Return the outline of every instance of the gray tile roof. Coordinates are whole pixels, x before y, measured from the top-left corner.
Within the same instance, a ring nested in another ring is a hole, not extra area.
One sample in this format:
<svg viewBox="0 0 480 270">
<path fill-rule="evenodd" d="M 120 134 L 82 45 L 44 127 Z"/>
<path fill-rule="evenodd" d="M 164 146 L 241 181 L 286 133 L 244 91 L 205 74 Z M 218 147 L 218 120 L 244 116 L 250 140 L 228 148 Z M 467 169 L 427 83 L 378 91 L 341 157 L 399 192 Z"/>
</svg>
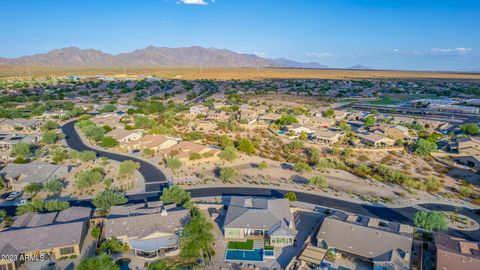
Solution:
<svg viewBox="0 0 480 270">
<path fill-rule="evenodd" d="M 289 233 L 293 234 L 293 230 L 290 228 L 292 220 L 289 203 L 288 199 L 265 199 L 261 198 L 239 197 L 233 197 L 231 198 L 224 224 L 224 228 L 238 228 L 251 229 L 266 230 L 272 233 L 280 228 L 284 229 L 277 233 Z"/>
<path fill-rule="evenodd" d="M 333 248 L 341 252 L 345 252 L 368 259 L 372 262 L 389 262 L 392 264 L 396 264 L 400 263 L 396 269 L 408 269 L 412 244 L 412 230 L 406 230 L 401 225 L 394 226 L 390 226 L 385 222 L 381 221 L 372 223 L 368 217 L 356 216 L 337 216 L 333 215 L 324 219 L 317 235 L 317 240 L 319 244 L 323 242 L 330 248 Z"/>
<path fill-rule="evenodd" d="M 190 218 L 189 210 L 185 209 L 174 209 L 168 211 L 166 215 L 159 212 L 142 214 L 124 215 L 117 215 L 121 212 L 117 209 L 116 214 L 109 216 L 105 222 L 105 237 L 108 238 L 115 236 L 126 236 L 130 238 L 135 237 L 143 237 L 156 232 L 174 233 L 178 229 L 184 225 Z"/>
<path fill-rule="evenodd" d="M 0 175 L 4 175 L 7 180 L 14 180 L 18 182 L 28 183 L 37 182 L 44 182 L 54 177 L 61 177 L 71 171 L 71 166 L 65 166 L 42 163 L 32 162 L 34 163 L 21 164 L 17 164 L 9 163 L 0 171 Z"/>
<path fill-rule="evenodd" d="M 6 250 L 9 252 L 18 252 L 14 254 L 32 251 L 72 245 L 81 244 L 86 232 L 86 224 L 91 214 L 91 209 L 84 207 L 73 207 L 62 211 L 50 213 L 28 213 L 17 217 L 11 228 L 4 231 L 0 232 L 0 250 Z M 5 255 L 10 253 L 1 253 Z"/>
</svg>

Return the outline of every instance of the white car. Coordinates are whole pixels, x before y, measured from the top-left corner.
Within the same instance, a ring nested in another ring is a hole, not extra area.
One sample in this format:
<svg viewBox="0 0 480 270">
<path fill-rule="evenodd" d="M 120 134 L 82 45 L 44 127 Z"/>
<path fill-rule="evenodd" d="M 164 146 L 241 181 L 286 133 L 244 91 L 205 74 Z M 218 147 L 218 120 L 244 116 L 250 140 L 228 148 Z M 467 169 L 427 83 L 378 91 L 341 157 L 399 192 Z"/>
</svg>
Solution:
<svg viewBox="0 0 480 270">
<path fill-rule="evenodd" d="M 18 198 L 22 195 L 22 192 L 16 191 L 12 192 L 6 199 L 8 201 L 12 201 Z"/>
<path fill-rule="evenodd" d="M 25 199 L 24 199 L 22 200 L 21 200 L 17 202 L 14 203 L 15 206 L 18 206 L 25 205 L 29 202 Z"/>
</svg>

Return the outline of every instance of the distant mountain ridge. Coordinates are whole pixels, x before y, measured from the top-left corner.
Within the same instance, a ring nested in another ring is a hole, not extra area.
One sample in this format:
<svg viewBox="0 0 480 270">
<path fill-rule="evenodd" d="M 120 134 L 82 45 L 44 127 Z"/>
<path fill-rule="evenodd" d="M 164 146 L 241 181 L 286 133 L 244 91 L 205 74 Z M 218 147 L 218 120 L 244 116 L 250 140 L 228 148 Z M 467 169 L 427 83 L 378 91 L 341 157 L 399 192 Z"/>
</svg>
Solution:
<svg viewBox="0 0 480 270">
<path fill-rule="evenodd" d="M 328 67 L 315 62 L 304 63 L 281 58 L 277 59 L 264 58 L 253 54 L 244 54 L 225 49 L 205 48 L 197 46 L 176 48 L 158 47 L 150 46 L 145 48 L 136 50 L 132 52 L 122 53 L 115 55 L 92 49 L 80 49 L 76 47 L 72 47 L 57 49 L 41 54 L 37 54 L 15 58 L 0 58 L 0 65 L 43 67 L 118 67 L 122 66 L 131 67 L 188 66 L 225 67 L 278 67 L 301 68 L 328 68 Z"/>
</svg>

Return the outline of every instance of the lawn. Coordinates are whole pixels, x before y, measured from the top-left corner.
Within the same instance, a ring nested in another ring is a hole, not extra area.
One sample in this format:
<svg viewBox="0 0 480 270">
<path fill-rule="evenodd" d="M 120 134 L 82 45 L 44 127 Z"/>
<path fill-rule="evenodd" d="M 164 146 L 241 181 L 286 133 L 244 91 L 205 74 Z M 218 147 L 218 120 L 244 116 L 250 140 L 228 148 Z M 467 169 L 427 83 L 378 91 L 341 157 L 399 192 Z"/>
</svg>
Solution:
<svg viewBox="0 0 480 270">
<path fill-rule="evenodd" d="M 253 240 L 247 240 L 246 242 L 242 242 L 230 241 L 228 244 L 228 249 L 239 250 L 253 250 Z"/>
</svg>

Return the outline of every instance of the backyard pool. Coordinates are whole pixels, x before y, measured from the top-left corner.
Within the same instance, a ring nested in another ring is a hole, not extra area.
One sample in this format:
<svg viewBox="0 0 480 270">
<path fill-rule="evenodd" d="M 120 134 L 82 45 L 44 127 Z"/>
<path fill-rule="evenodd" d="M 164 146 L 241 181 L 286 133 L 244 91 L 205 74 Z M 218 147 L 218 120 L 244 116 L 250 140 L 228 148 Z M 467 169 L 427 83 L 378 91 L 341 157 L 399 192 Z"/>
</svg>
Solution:
<svg viewBox="0 0 480 270">
<path fill-rule="evenodd" d="M 225 258 L 226 260 L 247 261 L 263 261 L 263 249 L 243 250 L 239 250 L 227 249 Z"/>
<path fill-rule="evenodd" d="M 120 268 L 118 269 L 123 270 L 131 270 L 130 266 L 129 268 L 129 262 L 130 264 L 131 260 L 127 258 L 123 258 L 116 261 L 116 263 Z"/>
</svg>

